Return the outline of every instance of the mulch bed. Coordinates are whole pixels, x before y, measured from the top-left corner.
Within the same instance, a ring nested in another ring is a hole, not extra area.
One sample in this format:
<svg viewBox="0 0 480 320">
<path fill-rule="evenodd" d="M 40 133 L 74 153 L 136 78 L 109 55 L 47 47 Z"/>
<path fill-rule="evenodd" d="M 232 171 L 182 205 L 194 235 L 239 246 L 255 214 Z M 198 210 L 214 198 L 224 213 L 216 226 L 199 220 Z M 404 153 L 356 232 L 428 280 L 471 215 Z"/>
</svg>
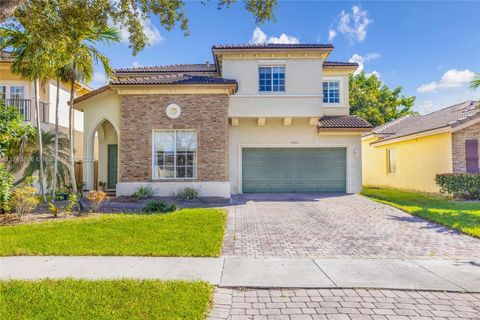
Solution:
<svg viewBox="0 0 480 320">
<path fill-rule="evenodd" d="M 71 215 L 63 214 L 59 214 L 58 217 L 54 217 L 51 213 L 30 213 L 32 214 L 27 214 L 20 217 L 14 214 L 0 214 L 0 226 L 5 225 L 13 225 L 35 223 L 39 223 L 49 221 L 60 221 L 64 220 L 77 219 L 86 217 L 90 217 L 102 214 L 103 213 L 91 213 L 79 215 L 80 214 L 69 214 Z"/>
<path fill-rule="evenodd" d="M 178 208 L 197 208 L 220 207 L 227 206 L 231 204 L 230 200 L 225 198 L 205 197 L 189 200 L 185 200 L 174 197 L 153 197 L 140 200 L 130 196 L 122 196 L 118 197 L 109 197 L 96 212 L 80 212 L 76 211 L 71 214 L 60 214 L 56 218 L 48 209 L 50 205 L 40 203 L 33 213 L 24 215 L 21 218 L 14 214 L 0 214 L 0 226 L 5 225 L 11 225 L 31 223 L 36 223 L 50 221 L 57 221 L 82 218 L 97 215 L 113 213 L 137 213 L 141 212 L 147 202 L 152 201 L 163 201 L 169 203 L 175 203 Z M 56 201 L 55 204 L 58 208 L 64 208 L 66 201 Z"/>
</svg>

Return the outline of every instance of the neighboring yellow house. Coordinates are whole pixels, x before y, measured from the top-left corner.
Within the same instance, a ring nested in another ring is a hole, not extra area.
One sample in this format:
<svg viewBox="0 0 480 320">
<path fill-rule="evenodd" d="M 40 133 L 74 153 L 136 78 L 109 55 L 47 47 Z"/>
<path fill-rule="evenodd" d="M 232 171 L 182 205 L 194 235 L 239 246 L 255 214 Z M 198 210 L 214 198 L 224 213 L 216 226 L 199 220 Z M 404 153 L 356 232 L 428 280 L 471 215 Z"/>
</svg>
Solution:
<svg viewBox="0 0 480 320">
<path fill-rule="evenodd" d="M 375 128 L 371 132 L 362 137 L 362 158 L 363 182 L 364 186 L 384 187 L 427 192 L 440 192 L 434 180 L 436 174 L 440 173 L 465 172 L 479 172 L 480 110 L 480 101 L 467 101 L 426 115 L 412 115 L 401 118 Z"/>
<path fill-rule="evenodd" d="M 34 104 L 34 86 L 32 81 L 28 81 L 23 79 L 19 76 L 13 74 L 10 70 L 13 59 L 9 51 L 0 51 L 0 99 L 5 100 L 8 104 L 16 107 L 24 116 L 26 122 L 36 123 L 36 118 Z M 41 128 L 46 131 L 53 131 L 55 122 L 56 90 L 56 79 L 50 79 L 41 82 L 39 87 L 40 111 L 40 116 Z M 68 135 L 69 111 L 70 88 L 68 84 L 60 83 L 59 106 L 59 129 Z M 75 135 L 74 139 L 75 157 L 78 160 L 82 159 L 83 151 L 83 113 L 74 109 L 74 121 Z M 80 83 L 76 83 L 75 93 L 77 97 L 81 96 L 93 90 L 89 87 Z"/>
</svg>

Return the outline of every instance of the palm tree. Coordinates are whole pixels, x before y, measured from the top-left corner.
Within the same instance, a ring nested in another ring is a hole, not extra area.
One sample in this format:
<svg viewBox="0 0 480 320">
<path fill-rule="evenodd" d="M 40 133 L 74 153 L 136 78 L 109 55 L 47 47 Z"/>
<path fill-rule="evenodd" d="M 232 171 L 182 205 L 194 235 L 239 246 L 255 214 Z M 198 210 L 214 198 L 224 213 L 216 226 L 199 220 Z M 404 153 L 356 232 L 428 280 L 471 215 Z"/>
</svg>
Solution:
<svg viewBox="0 0 480 320">
<path fill-rule="evenodd" d="M 38 138 L 30 140 L 25 149 L 24 154 L 24 158 L 29 160 L 21 166 L 25 169 L 22 174 L 22 178 L 15 182 L 17 184 L 23 181 L 27 177 L 34 175 L 40 170 L 41 165 L 44 167 L 45 178 L 48 187 L 52 187 L 54 182 L 59 186 L 64 185 L 66 180 L 69 176 L 69 141 L 65 133 L 59 132 L 57 136 L 54 131 L 42 131 L 40 140 Z M 39 158 L 40 152 L 40 144 L 37 142 L 41 140 L 43 156 L 43 164 L 35 160 Z M 57 166 L 57 172 L 55 172 L 55 162 L 51 160 L 55 158 L 58 159 Z M 52 202 L 54 198 L 54 194 L 53 193 Z M 59 154 L 55 154 L 56 150 Z M 17 165 L 17 173 L 19 167 Z"/>
<path fill-rule="evenodd" d="M 118 29 L 110 26 L 105 28 L 94 27 L 90 30 L 84 32 L 80 32 L 67 26 L 64 30 L 59 31 L 64 32 L 63 36 L 69 39 L 69 47 L 67 51 L 70 53 L 70 62 L 66 67 L 68 76 L 67 77 L 70 83 L 69 137 L 70 141 L 70 176 L 72 180 L 73 193 L 77 192 L 74 167 L 74 112 L 75 84 L 79 81 L 88 82 L 92 80 L 94 71 L 94 65 L 100 63 L 108 77 L 111 73 L 112 69 L 108 58 L 96 49 L 94 45 L 99 42 L 107 44 L 114 42 L 119 42 L 121 39 L 120 33 Z"/>
<path fill-rule="evenodd" d="M 55 196 L 57 185 L 58 166 L 59 158 L 58 160 L 59 152 L 59 105 L 60 87 L 61 83 L 68 81 L 67 73 L 64 67 L 62 66 L 60 61 L 57 61 L 57 64 L 59 64 L 59 68 L 57 69 L 55 74 L 56 82 L 56 93 L 55 116 L 55 137 L 54 160 L 54 164 L 52 182 L 51 193 L 51 197 L 53 203 L 55 200 Z"/>
<path fill-rule="evenodd" d="M 39 181 L 43 201 L 46 202 L 45 187 L 45 180 L 43 164 L 43 149 L 41 137 L 39 91 L 39 81 L 45 80 L 50 72 L 51 63 L 49 59 L 49 50 L 51 47 L 45 42 L 43 37 L 37 33 L 31 32 L 27 29 L 10 29 L 2 27 L 0 30 L 0 48 L 3 49 L 7 47 L 11 47 L 13 60 L 11 68 L 12 73 L 19 75 L 24 79 L 29 81 L 33 81 L 34 85 L 34 104 L 35 108 L 37 133 L 39 152 L 38 156 L 39 164 Z"/>
<path fill-rule="evenodd" d="M 477 74 L 474 79 L 470 82 L 470 88 L 472 89 L 476 89 L 480 87 L 480 74 Z"/>
</svg>

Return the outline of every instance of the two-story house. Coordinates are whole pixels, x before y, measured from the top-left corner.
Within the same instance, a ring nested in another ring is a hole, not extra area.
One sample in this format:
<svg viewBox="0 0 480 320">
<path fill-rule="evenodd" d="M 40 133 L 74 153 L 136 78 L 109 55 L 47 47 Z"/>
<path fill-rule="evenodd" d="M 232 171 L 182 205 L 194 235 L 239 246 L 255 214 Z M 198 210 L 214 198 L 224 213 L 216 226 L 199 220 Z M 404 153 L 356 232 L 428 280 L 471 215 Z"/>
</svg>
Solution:
<svg viewBox="0 0 480 320">
<path fill-rule="evenodd" d="M 13 58 L 8 51 L 0 51 L 0 100 L 4 100 L 7 105 L 15 106 L 24 115 L 25 121 L 32 122 L 35 126 L 36 122 L 34 87 L 33 82 L 24 80 L 20 76 L 13 74 L 10 70 Z M 50 79 L 45 81 L 41 81 L 39 88 L 40 110 L 40 120 L 42 130 L 53 131 L 55 124 L 56 88 L 56 79 Z M 70 89 L 68 84 L 60 83 L 59 106 L 59 127 L 64 133 L 68 134 L 69 110 Z M 83 113 L 75 109 L 74 114 L 74 121 L 75 135 L 74 139 L 75 147 L 75 156 L 78 161 L 82 158 L 83 146 Z M 88 86 L 78 83 L 76 85 L 76 95 L 80 96 L 92 91 Z"/>
<path fill-rule="evenodd" d="M 197 188 L 202 196 L 228 197 L 232 194 L 264 192 L 344 192 L 355 193 L 361 191 L 361 134 L 371 130 L 371 125 L 360 117 L 349 115 L 348 76 L 359 66 L 355 63 L 326 61 L 334 46 L 319 44 L 269 44 L 265 45 L 220 45 L 212 47 L 214 63 L 193 64 L 117 69 L 109 84 L 77 99 L 75 106 L 84 113 L 85 138 L 84 156 L 93 158 L 98 138 L 99 180 L 108 182 L 108 188 L 116 190 L 117 195 L 130 195 L 141 185 L 151 185 L 159 196 L 171 195 L 188 186 Z M 89 189 L 93 189 L 93 162 L 84 162 L 84 179 Z"/>
</svg>

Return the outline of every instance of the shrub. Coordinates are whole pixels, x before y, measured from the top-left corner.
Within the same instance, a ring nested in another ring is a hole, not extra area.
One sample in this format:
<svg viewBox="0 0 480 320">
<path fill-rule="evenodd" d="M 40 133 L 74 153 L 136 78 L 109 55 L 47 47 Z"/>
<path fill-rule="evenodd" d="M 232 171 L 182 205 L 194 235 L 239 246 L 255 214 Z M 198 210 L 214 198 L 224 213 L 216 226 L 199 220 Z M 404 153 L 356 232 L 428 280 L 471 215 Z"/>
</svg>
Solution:
<svg viewBox="0 0 480 320">
<path fill-rule="evenodd" d="M 10 211 L 10 204 L 11 190 L 13 185 L 14 177 L 11 173 L 8 172 L 4 163 L 0 163 L 0 212 L 6 212 Z"/>
<path fill-rule="evenodd" d="M 92 190 L 87 193 L 86 198 L 92 203 L 93 207 L 94 210 L 98 210 L 98 209 L 103 202 L 105 201 L 106 197 L 106 193 L 102 191 L 96 190 Z"/>
<path fill-rule="evenodd" d="M 197 198 L 199 194 L 199 191 L 196 189 L 192 187 L 187 187 L 181 191 L 177 196 L 184 200 L 192 200 Z"/>
<path fill-rule="evenodd" d="M 60 211 L 59 209 L 54 203 L 50 202 L 49 201 L 49 206 L 48 210 L 51 212 L 54 217 L 58 217 L 58 212 Z"/>
<path fill-rule="evenodd" d="M 67 203 L 64 209 L 64 212 L 67 214 L 71 214 L 73 210 L 77 204 L 78 199 L 76 194 L 72 193 L 68 195 Z"/>
<path fill-rule="evenodd" d="M 11 197 L 11 206 L 15 211 L 15 213 L 19 216 L 30 213 L 35 209 L 39 201 L 36 195 L 36 190 L 34 187 L 26 185 L 28 186 L 17 187 L 13 189 Z"/>
<path fill-rule="evenodd" d="M 440 192 L 450 194 L 456 197 L 464 199 L 475 199 L 480 200 L 480 173 L 452 173 L 450 174 L 437 174 L 435 178 L 435 182 L 440 186 Z"/>
<path fill-rule="evenodd" d="M 177 210 L 176 206 L 174 203 L 170 204 L 165 203 L 167 202 L 161 201 L 148 201 L 142 211 L 145 213 L 167 213 L 172 212 Z"/>
<path fill-rule="evenodd" d="M 139 199 L 143 199 L 152 197 L 154 195 L 155 191 L 153 188 L 147 185 L 143 186 L 141 186 L 134 192 L 132 196 L 135 198 Z"/>
</svg>

